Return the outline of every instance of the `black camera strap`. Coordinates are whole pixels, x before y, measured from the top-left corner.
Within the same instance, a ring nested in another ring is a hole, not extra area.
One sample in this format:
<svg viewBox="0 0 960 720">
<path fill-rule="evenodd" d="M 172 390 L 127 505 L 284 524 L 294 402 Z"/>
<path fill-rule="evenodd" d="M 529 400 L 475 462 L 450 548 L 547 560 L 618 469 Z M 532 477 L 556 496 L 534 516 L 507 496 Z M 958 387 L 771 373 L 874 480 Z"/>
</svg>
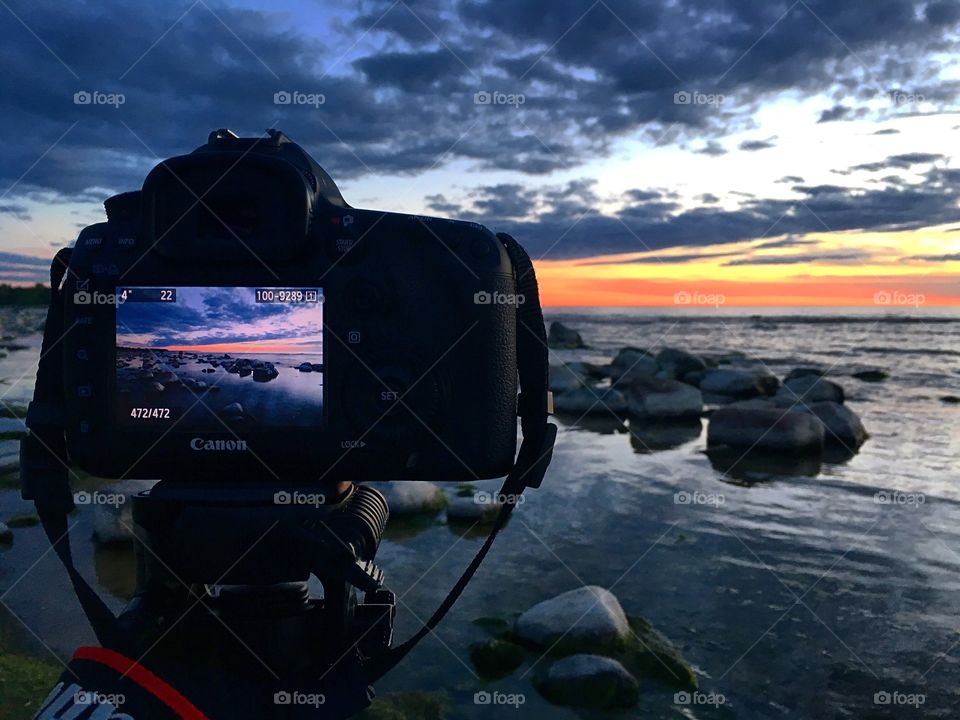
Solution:
<svg viewBox="0 0 960 720">
<path fill-rule="evenodd" d="M 520 390 L 518 405 L 522 436 L 521 446 L 513 467 L 500 489 L 499 496 L 502 506 L 485 541 L 441 604 L 420 630 L 409 639 L 376 658 L 368 666 L 368 676 L 373 683 L 392 669 L 428 634 L 434 630 L 457 601 L 487 555 L 494 541 L 527 487 L 539 488 L 550 462 L 558 428 L 547 420 L 551 411 L 548 387 L 548 348 L 537 281 L 531 259 L 519 243 L 508 234 L 498 232 L 497 237 L 503 243 L 514 267 L 517 290 L 517 361 Z"/>
<path fill-rule="evenodd" d="M 68 476 L 69 471 L 64 430 L 64 396 L 62 339 L 68 330 L 64 328 L 64 305 L 61 285 L 68 269 L 72 250 L 65 247 L 56 254 L 51 266 L 51 295 L 44 331 L 33 399 L 28 408 L 25 423 L 30 432 L 21 440 L 20 453 L 21 490 L 22 498 L 34 501 L 41 524 L 50 543 L 67 572 L 79 602 L 98 640 L 103 646 L 120 649 L 123 635 L 118 631 L 117 619 L 100 597 L 78 571 L 73 560 L 69 536 L 68 515 L 75 507 Z"/>
</svg>

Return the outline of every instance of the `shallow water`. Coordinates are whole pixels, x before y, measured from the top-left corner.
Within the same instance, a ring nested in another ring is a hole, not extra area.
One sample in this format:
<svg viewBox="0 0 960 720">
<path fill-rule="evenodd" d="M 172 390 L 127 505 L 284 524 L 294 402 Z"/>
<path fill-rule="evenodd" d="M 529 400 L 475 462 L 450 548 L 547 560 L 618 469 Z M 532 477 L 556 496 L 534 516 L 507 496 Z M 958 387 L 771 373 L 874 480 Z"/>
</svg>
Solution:
<svg viewBox="0 0 960 720">
<path fill-rule="evenodd" d="M 956 717 L 960 708 L 960 498 L 956 464 L 960 409 L 939 402 L 940 395 L 960 395 L 960 323 L 884 321 L 860 317 L 837 321 L 734 318 L 695 320 L 645 316 L 636 311 L 547 313 L 579 329 L 593 349 L 556 352 L 551 361 L 608 358 L 622 345 L 683 347 L 696 351 L 741 350 L 766 362 L 780 377 L 792 366 L 822 363 L 840 374 L 867 365 L 891 372 L 888 381 L 874 384 L 838 377 L 872 436 L 857 456 L 845 463 L 825 464 L 816 477 L 782 475 L 748 486 L 729 482 L 703 455 L 705 433 L 691 428 L 663 445 L 682 444 L 655 452 L 636 452 L 628 434 L 611 427 L 562 425 L 554 460 L 543 488 L 529 492 L 471 585 L 434 636 L 429 636 L 377 689 L 446 689 L 456 718 L 512 717 L 512 708 L 474 705 L 473 694 L 482 689 L 526 695 L 519 718 L 619 717 L 855 718 L 864 717 Z M 702 691 L 723 693 L 727 703 L 719 709 L 673 705 L 673 691 L 641 677 L 641 705 L 620 713 L 578 713 L 541 701 L 529 680 L 548 663 L 534 655 L 509 678 L 486 683 L 474 676 L 466 648 L 485 634 L 469 621 L 484 615 L 508 615 L 582 583 L 610 587 L 630 614 L 643 615 L 675 642 L 699 671 Z M 13 549 L 0 552 L 0 594 L 29 630 L 8 614 L 5 619 L 32 652 L 48 653 L 30 633 L 35 633 L 61 658 L 89 635 L 67 582 L 38 528 L 18 529 Z M 474 530 L 445 523 L 442 513 L 431 521 L 391 530 L 378 556 L 400 598 L 397 637 L 406 638 L 440 601 L 483 540 Z M 117 610 L 129 589 L 130 551 L 94 551 L 89 539 L 89 508 L 82 508 L 73 531 L 81 571 L 98 582 Z M 922 708 L 874 704 L 875 693 L 923 693 Z M 11 491 L 0 491 L 0 514 L 27 508 Z M 709 505 L 676 501 L 682 492 L 714 499 Z M 0 377 L 12 376 L 15 356 L 0 361 Z"/>
</svg>

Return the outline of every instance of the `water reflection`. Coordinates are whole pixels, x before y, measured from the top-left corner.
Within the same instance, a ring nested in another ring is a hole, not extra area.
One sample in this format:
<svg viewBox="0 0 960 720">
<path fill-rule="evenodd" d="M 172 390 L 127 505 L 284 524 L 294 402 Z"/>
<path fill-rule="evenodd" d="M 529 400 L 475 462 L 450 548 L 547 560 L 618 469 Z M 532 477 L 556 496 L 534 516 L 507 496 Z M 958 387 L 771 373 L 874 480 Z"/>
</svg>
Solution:
<svg viewBox="0 0 960 720">
<path fill-rule="evenodd" d="M 697 440 L 700 436 L 702 431 L 702 421 L 698 418 L 689 418 L 669 421 L 664 420 L 656 421 L 647 421 L 631 420 L 629 425 L 630 443 L 636 453 L 649 454 L 653 452 L 672 449 L 689 442 Z"/>
<path fill-rule="evenodd" d="M 710 449 L 706 452 L 713 468 L 725 476 L 727 480 L 742 485 L 750 485 L 787 476 L 800 476 L 815 477 L 821 472 L 821 457 L 792 456 L 785 453 L 776 453 L 754 449 L 746 451 L 723 447 L 715 449 Z"/>
</svg>

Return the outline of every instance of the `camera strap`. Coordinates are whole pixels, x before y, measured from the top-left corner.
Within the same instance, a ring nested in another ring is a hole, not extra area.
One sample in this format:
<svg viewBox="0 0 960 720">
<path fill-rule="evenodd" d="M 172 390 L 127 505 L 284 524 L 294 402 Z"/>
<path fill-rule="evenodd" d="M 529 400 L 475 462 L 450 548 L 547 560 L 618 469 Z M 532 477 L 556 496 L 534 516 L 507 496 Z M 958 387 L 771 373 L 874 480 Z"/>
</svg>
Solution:
<svg viewBox="0 0 960 720">
<path fill-rule="evenodd" d="M 119 649 L 123 636 L 118 630 L 116 617 L 76 568 L 73 560 L 69 536 L 68 515 L 75 507 L 68 476 L 69 471 L 65 439 L 63 354 L 60 345 L 64 335 L 69 329 L 64 329 L 64 305 L 61 285 L 68 269 L 72 250 L 64 247 L 56 255 L 51 265 L 51 295 L 44 331 L 33 399 L 28 406 L 25 424 L 29 431 L 20 443 L 21 494 L 24 499 L 33 500 L 43 529 L 56 554 L 65 568 L 80 604 L 99 642 L 105 647 Z"/>
<path fill-rule="evenodd" d="M 527 487 L 539 488 L 550 463 L 558 428 L 548 421 L 552 403 L 548 388 L 548 347 L 537 282 L 532 262 L 525 250 L 508 234 L 498 232 L 497 237 L 504 246 L 513 264 L 519 301 L 517 305 L 517 362 L 520 390 L 518 405 L 522 436 L 521 446 L 514 465 L 499 491 L 501 508 L 485 541 L 441 604 L 418 632 L 401 644 L 387 651 L 367 664 L 370 683 L 374 682 L 391 670 L 428 634 L 436 628 L 458 599 L 487 555 L 494 541 Z"/>
</svg>

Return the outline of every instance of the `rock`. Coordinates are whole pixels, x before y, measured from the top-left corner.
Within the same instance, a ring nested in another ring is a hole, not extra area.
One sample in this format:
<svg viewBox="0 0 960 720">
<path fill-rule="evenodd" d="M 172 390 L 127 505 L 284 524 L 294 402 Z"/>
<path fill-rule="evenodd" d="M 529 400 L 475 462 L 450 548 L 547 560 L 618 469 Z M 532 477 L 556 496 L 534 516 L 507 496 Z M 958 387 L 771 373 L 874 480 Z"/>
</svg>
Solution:
<svg viewBox="0 0 960 720">
<path fill-rule="evenodd" d="M 699 387 L 702 393 L 718 396 L 724 399 L 744 399 L 766 395 L 770 395 L 776 392 L 779 382 L 775 377 L 762 370 L 724 368 L 708 370 L 702 377 Z"/>
<path fill-rule="evenodd" d="M 666 348 L 657 353 L 656 360 L 660 368 L 672 379 L 681 379 L 688 373 L 705 371 L 707 366 L 703 359 L 686 351 L 670 348 Z"/>
<path fill-rule="evenodd" d="M 817 376 L 803 376 L 785 382 L 783 386 L 777 392 L 774 398 L 775 403 L 780 407 L 788 407 L 792 405 L 802 403 L 808 405 L 819 402 L 833 402 L 842 404 L 844 400 L 844 392 L 842 387 L 835 383 Z"/>
<path fill-rule="evenodd" d="M 507 676 L 523 663 L 524 651 L 522 647 L 510 641 L 501 639 L 494 639 L 476 643 L 470 646 L 470 659 L 482 677 L 493 679 Z"/>
<path fill-rule="evenodd" d="M 628 394 L 628 409 L 631 416 L 639 418 L 672 418 L 699 417 L 704 409 L 700 390 L 691 386 L 675 380 L 639 377 L 631 384 Z"/>
<path fill-rule="evenodd" d="M 820 402 L 809 405 L 809 411 L 823 423 L 825 430 L 825 444 L 838 444 L 852 451 L 860 447 L 869 436 L 858 416 L 846 406 L 833 402 Z"/>
<path fill-rule="evenodd" d="M 558 321 L 553 321 L 550 326 L 548 336 L 548 345 L 551 348 L 566 349 L 575 349 L 587 347 L 578 332 L 564 325 Z"/>
<path fill-rule="evenodd" d="M 267 382 L 275 378 L 279 375 L 279 371 L 271 364 L 267 363 L 262 366 L 254 369 L 253 374 L 253 380 L 257 382 Z"/>
<path fill-rule="evenodd" d="M 179 383 L 179 377 L 171 370 L 165 371 L 156 371 L 152 374 L 155 381 L 164 385 Z"/>
<path fill-rule="evenodd" d="M 628 347 L 621 349 L 606 370 L 614 385 L 628 385 L 638 377 L 647 376 L 651 377 L 660 369 L 655 359 L 650 353 L 638 348 Z"/>
<path fill-rule="evenodd" d="M 948 395 L 940 397 L 940 401 L 946 404 L 960 404 L 960 397 Z"/>
<path fill-rule="evenodd" d="M 557 394 L 585 387 L 585 378 L 566 365 L 549 365 L 549 390 Z"/>
<path fill-rule="evenodd" d="M 479 523 L 492 523 L 496 518 L 502 506 L 490 493 L 477 493 L 467 497 L 454 497 L 449 500 L 447 506 L 447 519 Z"/>
<path fill-rule="evenodd" d="M 694 371 L 685 373 L 682 377 L 681 380 L 685 383 L 699 388 L 706 371 Z"/>
<path fill-rule="evenodd" d="M 617 598 L 606 589 L 596 586 L 583 586 L 534 605 L 516 619 L 514 627 L 515 633 L 520 639 L 555 652 L 612 652 L 624 646 L 631 632 L 627 618 Z"/>
<path fill-rule="evenodd" d="M 239 418 L 245 416 L 245 411 L 240 402 L 232 402 L 220 409 L 219 414 L 226 417 L 234 417 Z"/>
<path fill-rule="evenodd" d="M 447 504 L 447 496 L 440 487 L 432 483 L 424 481 L 399 481 L 395 482 L 372 482 L 367 484 L 383 493 L 388 503 L 390 515 L 399 515 L 437 512 Z"/>
<path fill-rule="evenodd" d="M 312 364 L 308 362 L 303 362 L 296 368 L 301 372 L 312 372 L 313 368 Z"/>
<path fill-rule="evenodd" d="M 132 510 L 132 496 L 152 488 L 157 480 L 126 480 L 86 493 L 77 493 L 76 499 L 78 507 L 91 506 L 93 511 L 92 520 L 94 540 L 99 544 L 134 540 Z M 88 500 L 85 504 L 84 497 Z"/>
<path fill-rule="evenodd" d="M 889 377 L 887 372 L 880 370 L 865 370 L 852 373 L 852 377 L 865 382 L 869 382 L 873 383 L 877 382 L 881 382 Z"/>
<path fill-rule="evenodd" d="M 201 372 L 206 373 L 215 373 L 217 369 L 213 368 L 205 368 L 201 370 Z"/>
<path fill-rule="evenodd" d="M 799 367 L 791 370 L 784 379 L 785 382 L 803 377 L 822 377 L 825 373 L 825 371 L 821 369 L 813 367 Z"/>
<path fill-rule="evenodd" d="M 629 620 L 633 633 L 626 650 L 617 657 L 635 676 L 655 678 L 673 687 L 687 689 L 695 689 L 698 685 L 697 677 L 692 668 L 672 642 L 642 617 L 631 617 Z"/>
<path fill-rule="evenodd" d="M 617 389 L 609 388 L 582 388 L 565 392 L 554 397 L 554 408 L 556 412 L 564 412 L 581 414 L 586 413 L 596 414 L 603 413 L 624 414 L 627 410 L 627 397 Z"/>
<path fill-rule="evenodd" d="M 726 446 L 736 448 L 783 451 L 798 454 L 808 454 L 821 455 L 824 443 L 824 426 L 815 416 L 798 412 L 785 412 L 780 409 L 752 409 L 725 407 L 717 410 L 710 417 L 707 436 L 708 447 Z"/>
<path fill-rule="evenodd" d="M 635 452 L 645 454 L 671 449 L 698 439 L 702 431 L 702 420 L 698 417 L 675 419 L 631 419 L 628 430 L 630 435 L 630 443 Z"/>
<path fill-rule="evenodd" d="M 6 521 L 6 526 L 11 529 L 27 528 L 36 526 L 40 524 L 39 516 L 34 513 L 25 513 L 11 516 Z"/>
<path fill-rule="evenodd" d="M 14 536 L 12 530 L 4 523 L 0 521 L 0 544 L 8 545 L 13 543 Z"/>
<path fill-rule="evenodd" d="M 552 664 L 545 674 L 536 680 L 537 689 L 546 699 L 555 704 L 588 707 L 599 709 L 622 708 L 634 706 L 639 698 L 639 687 L 636 679 L 617 661 L 603 656 L 587 654 L 576 654 L 561 659 Z"/>
</svg>

